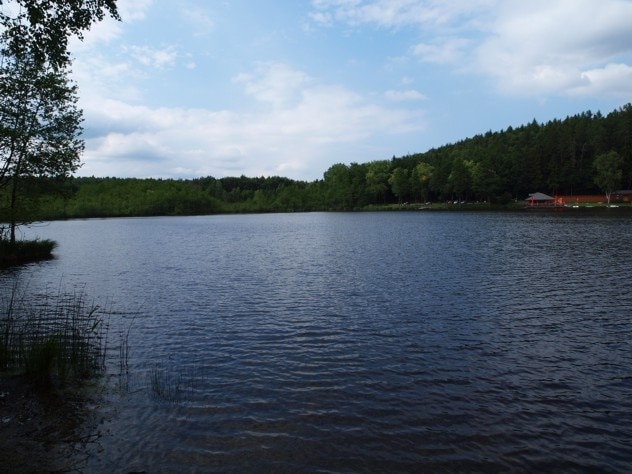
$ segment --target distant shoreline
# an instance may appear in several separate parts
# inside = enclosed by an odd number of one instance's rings
[[[351,212],[355,213],[370,212],[515,212],[587,212],[591,211],[626,212],[632,211],[632,204],[627,203],[610,205],[603,203],[595,203],[567,204],[563,206],[537,207],[530,207],[521,202],[515,202],[508,204],[497,204],[464,202],[465,203],[416,203],[369,205],[361,208],[345,209],[332,209],[273,211],[229,211],[205,213],[155,214],[118,214],[104,215],[100,213],[93,215],[71,216],[50,216],[37,222],[67,221],[74,220],[103,219],[139,218],[172,217],[219,216],[234,215],[249,215],[308,213],[338,213]],[[0,267],[3,261],[3,256],[0,251]],[[38,256],[36,260],[48,258],[45,256]],[[21,264],[28,259],[19,259]]]

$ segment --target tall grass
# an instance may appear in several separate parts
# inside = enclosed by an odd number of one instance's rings
[[[60,290],[53,296],[31,295],[16,281],[6,294],[0,296],[0,370],[27,374],[36,384],[47,385],[64,385],[69,382],[89,378],[104,371],[107,343],[107,314],[101,311],[100,307],[93,304],[89,304],[83,291],[64,292]]]
[[[57,247],[57,242],[48,239],[22,240],[12,242],[0,235],[0,266],[14,265],[20,263],[51,258],[53,250]]]
[[[170,402],[176,402],[187,396],[192,396],[197,388],[196,386],[198,382],[203,376],[202,371],[195,369],[187,369],[178,368],[174,370],[169,370],[165,368],[154,365],[149,373],[150,393],[155,399]]]

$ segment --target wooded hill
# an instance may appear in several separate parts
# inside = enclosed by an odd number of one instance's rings
[[[562,120],[555,120],[540,124],[535,121],[517,128],[483,134],[421,153],[366,163],[336,164],[324,172],[323,179],[311,182],[297,181],[281,177],[209,177],[187,180],[97,178],[72,178],[61,185],[61,193],[41,200],[37,206],[37,219],[86,217],[172,215],[248,212],[270,212],[365,209],[370,206],[402,202],[476,201],[502,204],[524,199],[529,193],[540,191],[553,195],[603,194],[596,182],[595,158],[613,151],[620,155],[620,176],[618,189],[632,189],[632,103],[605,115],[588,111]]]

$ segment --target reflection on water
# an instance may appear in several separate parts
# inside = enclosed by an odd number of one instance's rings
[[[632,298],[629,288],[632,224],[628,215],[400,213],[354,214],[343,213],[76,221],[52,223],[37,234],[61,242],[57,258],[22,270],[34,287],[60,283],[81,284],[97,298],[110,298],[122,313],[136,313],[130,338],[130,390],[112,395],[86,470],[208,471],[385,470],[625,470],[632,464],[632,321]]]

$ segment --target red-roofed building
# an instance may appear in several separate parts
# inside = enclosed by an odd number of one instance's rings
[[[558,196],[554,197],[545,194],[540,192],[529,194],[529,197],[525,199],[525,206],[529,208],[551,208],[564,207],[565,202],[563,198]]]

